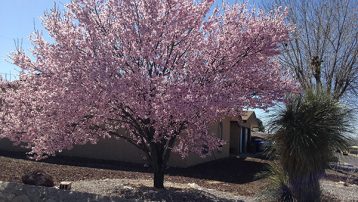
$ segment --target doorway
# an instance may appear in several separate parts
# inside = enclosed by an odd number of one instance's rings
[[[230,154],[234,155],[238,155],[240,152],[240,138],[241,128],[237,122],[238,121],[231,121],[230,124]]]

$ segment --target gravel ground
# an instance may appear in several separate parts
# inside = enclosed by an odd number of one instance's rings
[[[344,182],[337,182],[325,180],[321,180],[321,184],[322,192],[324,195],[329,196],[339,201],[358,201],[358,185],[352,184],[348,185],[350,186],[346,186],[345,187]]]
[[[153,189],[151,180],[141,180],[119,179],[105,179],[103,180],[81,181],[73,182],[72,189],[73,191],[82,192],[86,192],[104,196],[117,197],[122,197],[128,199],[153,200],[156,201],[175,201],[179,202],[184,201],[194,201],[198,202],[211,201],[254,201],[253,197],[240,196],[230,193],[215,190],[202,187],[194,183],[183,184],[181,183],[166,182],[165,185],[166,189],[164,190]]]
[[[3,202],[36,202],[43,201],[50,202],[64,201],[92,202],[137,201],[160,201],[177,202],[193,201],[197,202],[214,201],[226,202],[235,201],[276,201],[266,198],[256,199],[252,197],[238,196],[234,194],[201,187],[194,183],[185,184],[168,182],[165,184],[167,188],[164,190],[160,190],[151,188],[151,181],[147,180],[111,179],[106,179],[102,180],[93,180],[73,182],[71,191],[63,191],[58,189],[27,185],[16,183],[0,182],[0,201]],[[357,193],[358,189],[357,185],[344,186],[342,182],[336,182],[325,180],[321,182],[324,196],[322,201],[332,202],[341,201],[358,201]]]
[[[152,182],[148,180],[111,179],[105,179],[103,180],[81,181],[73,182],[73,191],[93,193],[101,196],[120,197],[128,199],[154,200],[177,201],[234,201],[261,201],[255,197],[235,195],[234,193],[224,192],[213,189],[204,188],[194,183],[190,183],[186,184],[169,182],[165,183],[166,191],[162,191],[151,188]],[[330,201],[358,201],[358,185],[352,184],[345,186],[343,181],[337,182],[326,180],[321,181],[322,192],[324,196],[323,198]]]
[[[148,169],[141,166],[128,165],[121,163],[108,163],[89,161],[54,159],[44,162],[37,162],[23,159],[17,156],[1,156],[0,152],[0,181],[15,182],[21,182],[21,176],[28,171],[39,169],[43,170],[54,178],[56,186],[62,181],[70,181],[74,182],[73,187],[74,191],[88,192],[93,194],[122,196],[126,195],[130,198],[163,198],[172,201],[171,197],[179,198],[184,201],[194,195],[194,201],[253,201],[255,197],[259,197],[265,188],[269,187],[269,180],[261,173],[267,171],[267,161],[253,158],[239,159],[224,159],[185,169],[180,169],[170,168],[165,176],[166,186],[169,188],[165,192],[152,189],[152,175]],[[358,173],[350,174],[349,181],[351,185],[347,187],[342,185],[341,181],[347,181],[347,174],[327,169],[328,173],[322,183],[323,193],[336,201],[358,201],[357,195],[358,191]]]

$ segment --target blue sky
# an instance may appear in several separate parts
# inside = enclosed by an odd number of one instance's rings
[[[9,53],[15,50],[15,45],[14,40],[22,41],[22,46],[25,50],[29,50],[31,46],[29,39],[30,34],[34,31],[34,25],[37,29],[41,29],[41,21],[40,19],[43,14],[45,10],[50,9],[55,1],[60,7],[69,0],[38,0],[34,1],[30,0],[5,0],[1,2],[0,11],[0,73],[4,74],[12,74],[16,75],[18,72],[18,68],[14,65],[11,64],[8,57]]]

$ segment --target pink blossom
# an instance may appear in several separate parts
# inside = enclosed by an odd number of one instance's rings
[[[191,152],[200,153],[203,145],[207,146],[210,151],[217,149],[223,142],[207,133],[209,125],[228,116],[237,116],[246,107],[266,108],[283,99],[284,95],[292,90],[292,82],[276,62],[276,57],[279,53],[279,45],[287,40],[290,29],[284,24],[285,13],[278,9],[267,14],[263,12],[249,11],[245,5],[224,6],[211,13],[212,0],[197,2],[190,0],[135,0],[131,1],[117,0],[75,0],[67,5],[64,14],[55,8],[44,15],[43,24],[55,42],[48,42],[38,33],[34,33],[31,38],[34,46],[32,52],[34,61],[20,50],[12,54],[13,62],[23,69],[17,89],[8,89],[4,98],[9,107],[3,113],[3,130],[0,137],[6,137],[16,142],[27,143],[38,160],[46,154],[54,155],[56,151],[72,148],[74,144],[96,143],[99,139],[111,136],[119,136],[146,152],[149,159],[154,155],[152,145],[160,145],[164,152],[173,150],[184,156]]]

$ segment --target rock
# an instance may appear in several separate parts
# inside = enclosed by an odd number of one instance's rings
[[[5,190],[8,185],[8,183],[6,182],[0,181],[0,189],[1,191]]]
[[[188,183],[188,186],[192,188],[198,187],[199,186],[195,183]]]
[[[53,187],[54,186],[54,182],[52,177],[43,171],[41,170],[36,170],[28,173],[23,176],[22,177],[22,182],[25,184],[32,185],[49,187]]]
[[[133,190],[134,188],[133,187],[124,185],[122,188],[124,189],[128,189]]]

